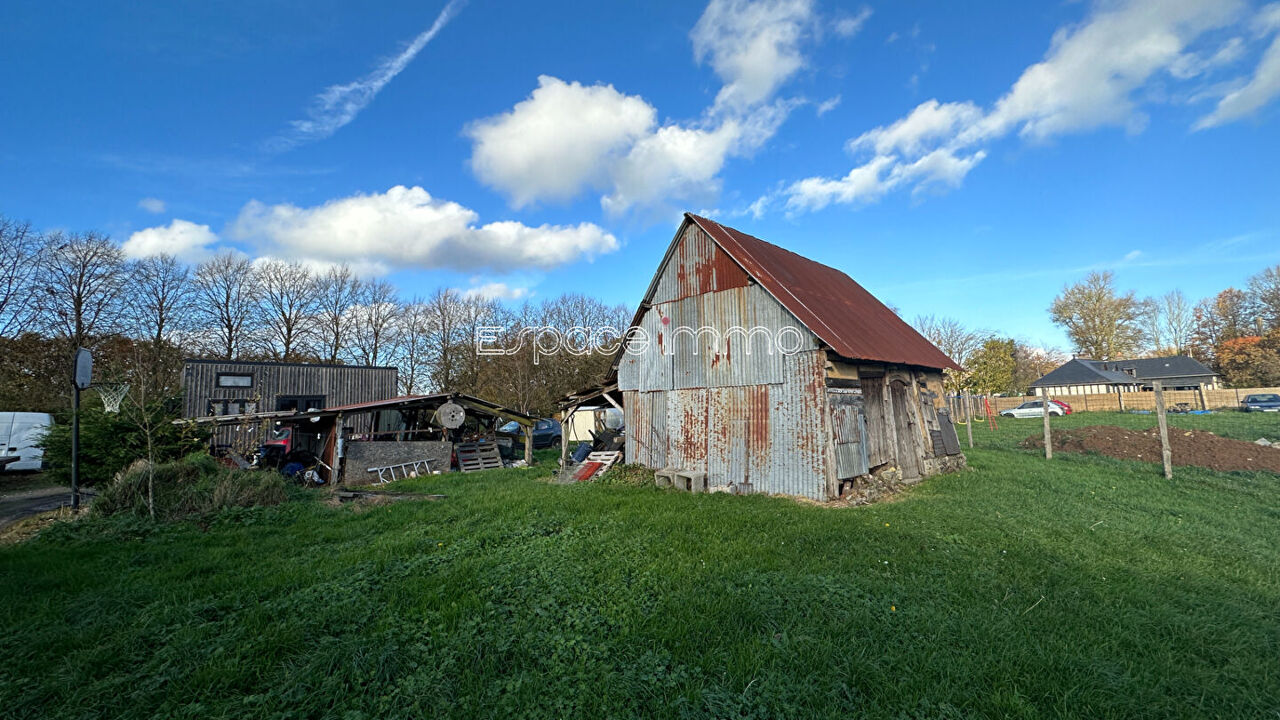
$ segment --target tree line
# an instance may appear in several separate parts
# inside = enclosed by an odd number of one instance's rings
[[[1091,272],[1081,281],[1065,286],[1049,307],[1051,321],[1064,329],[1076,356],[1102,360],[1183,355],[1195,357],[1221,375],[1225,382],[1236,387],[1280,386],[1280,264],[1247,278],[1242,290],[1232,287],[1193,303],[1180,289],[1162,295],[1142,298],[1132,291],[1120,291],[1110,271]],[[1025,394],[1033,381],[1070,359],[1071,355],[1057,348],[1038,348],[989,330],[971,329],[956,319],[931,316],[918,316],[913,325],[966,370],[947,374],[948,389],[988,393]]]
[[[402,394],[447,390],[476,394],[530,413],[549,414],[560,396],[601,380],[611,359],[596,353],[536,360],[531,347],[516,336],[522,327],[627,327],[630,311],[573,293],[509,309],[495,300],[444,287],[406,300],[385,280],[362,278],[345,264],[321,268],[275,259],[254,260],[228,251],[191,266],[165,254],[131,261],[111,238],[98,233],[34,232],[28,224],[0,217],[0,406],[7,410],[47,410],[67,407],[70,389],[70,357],[77,346],[94,350],[99,379],[127,381],[155,398],[178,396],[183,357],[239,360],[397,366]],[[481,356],[474,349],[477,328],[502,327],[496,345],[519,349],[510,354]]]

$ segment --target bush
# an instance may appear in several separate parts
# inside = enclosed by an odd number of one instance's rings
[[[138,416],[141,411],[135,407],[124,407],[119,414],[108,414],[95,404],[85,403],[81,407],[80,444],[80,484],[87,485],[106,483],[147,453],[147,438]],[[171,462],[202,449],[207,439],[205,431],[186,426],[174,426],[171,421],[177,417],[171,414],[164,403],[155,403],[148,411],[153,428],[154,458],[157,463]],[[71,415],[67,412],[60,414],[41,442],[50,478],[64,484],[70,484]]]
[[[156,518],[162,520],[174,520],[213,513],[229,508],[274,505],[287,499],[287,481],[276,472],[239,470],[224,467],[207,454],[199,453],[173,462],[158,464],[151,470]],[[93,514],[100,516],[130,515],[148,517],[148,462],[140,460],[133,463],[102,488],[91,506]]]

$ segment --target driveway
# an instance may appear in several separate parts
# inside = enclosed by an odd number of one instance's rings
[[[34,489],[0,493],[0,530],[23,518],[70,504],[70,487],[45,487]],[[82,490],[81,497],[82,508],[86,505],[91,496]]]

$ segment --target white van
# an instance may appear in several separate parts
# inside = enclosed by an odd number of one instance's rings
[[[43,466],[43,450],[38,444],[46,430],[53,424],[52,415],[45,413],[21,412],[0,412],[0,456],[18,456],[20,460],[10,463],[3,470],[7,472],[16,471],[41,470]]]

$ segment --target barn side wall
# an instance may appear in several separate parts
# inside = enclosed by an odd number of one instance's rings
[[[825,382],[825,356],[816,338],[693,224],[689,225],[657,281],[651,308],[641,317],[644,343],[631,342],[619,362],[619,389],[624,393],[628,460],[655,468],[671,467],[707,473],[711,486],[733,485],[741,492],[779,493],[826,500],[833,485],[834,471]],[[780,338],[788,353],[778,351]]]

